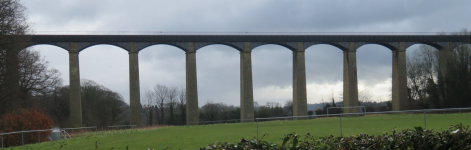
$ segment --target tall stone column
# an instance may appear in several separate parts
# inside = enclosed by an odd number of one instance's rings
[[[253,92],[252,72],[251,57],[251,53],[252,49],[250,45],[250,42],[245,42],[244,44],[244,48],[240,53],[240,72],[241,70],[240,79],[240,84],[241,92],[240,99],[241,118],[242,122],[253,122],[254,116]]]
[[[187,107],[186,105],[187,113],[187,125],[194,125],[199,124],[199,114],[198,101],[197,80],[196,58],[196,53],[195,44],[196,43],[192,42],[187,43],[189,44],[188,49],[186,53],[186,99]]]
[[[393,51],[392,66],[392,110],[395,111],[405,110],[409,109],[408,99],[407,92],[407,77],[406,56],[406,51],[405,47],[404,42],[400,42],[399,45],[398,49]]]
[[[69,67],[70,85],[69,89],[70,101],[70,125],[73,127],[81,127],[82,125],[82,119],[81,98],[81,92],[80,81],[79,60],[79,51],[77,47],[77,43],[73,42],[69,42]]]
[[[293,51],[293,116],[303,116],[307,115],[307,103],[306,84],[306,79],[305,58],[305,51],[304,46],[302,42],[298,42],[298,46],[296,50]]]
[[[356,54],[356,50],[355,43],[350,41],[348,49],[344,51],[344,68],[343,95],[343,101],[344,107],[350,107],[357,106],[359,105],[358,98],[358,88],[357,73]],[[343,113],[354,113],[358,112],[358,109],[351,109],[345,108]]]
[[[131,48],[129,52],[129,73],[130,93],[130,109],[131,113],[130,120],[131,125],[137,125],[138,127],[142,127],[143,125],[141,115],[140,91],[139,71],[138,56],[139,52],[137,48],[137,43],[133,42],[131,42]]]

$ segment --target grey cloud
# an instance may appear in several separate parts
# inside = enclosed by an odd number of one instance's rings
[[[48,31],[59,30],[82,31],[92,29],[96,31],[183,31],[206,32],[237,32],[241,31],[256,32],[422,32],[457,31],[471,23],[468,18],[470,1],[459,0],[451,1],[430,1],[426,0],[412,1],[404,0],[366,1],[313,1],[309,0],[287,1],[249,0],[227,1],[208,0],[194,1],[144,1],[106,0],[102,1],[84,0],[72,0],[66,1],[52,0],[34,1],[25,1],[31,19],[35,21],[36,31]],[[239,52],[229,47],[215,45],[202,48],[197,53],[198,85],[200,104],[209,99],[219,102],[224,102],[235,105],[239,105],[240,75]],[[94,80],[122,94],[127,101],[129,100],[128,57],[127,52],[115,47],[102,46],[86,50],[80,55],[81,76]],[[141,93],[147,88],[157,84],[185,87],[185,53],[176,47],[159,45],[147,48],[139,53]],[[282,88],[289,88],[292,84],[292,52],[280,46],[267,45],[256,48],[252,53],[253,83],[255,90],[272,86]],[[333,46],[317,45],[306,49],[306,75],[308,84],[333,85],[343,80],[343,52]],[[370,87],[386,81],[391,75],[391,51],[381,46],[367,45],[357,51],[358,79]],[[50,61],[51,66],[60,69],[64,78],[64,84],[68,84],[68,66],[64,60],[55,57],[68,57],[67,53],[46,52],[49,47],[38,47]],[[259,93],[253,94],[263,98],[258,102],[275,101],[282,103],[291,95],[287,94],[279,98],[266,99]],[[107,58],[101,61],[95,57]],[[114,49],[104,51],[100,49]]]

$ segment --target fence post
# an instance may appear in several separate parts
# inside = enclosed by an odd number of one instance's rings
[[[424,111],[424,124],[426,130],[426,109],[422,110]]]
[[[72,137],[74,137],[74,129],[72,129]]]
[[[97,126],[95,126],[96,131],[95,129],[96,135],[97,137]]]
[[[38,131],[38,143],[40,143],[40,131]]]
[[[104,136],[104,129],[102,125],[102,136]]]
[[[25,132],[21,132],[22,134],[22,145],[24,145],[24,141],[23,134]]]
[[[89,132],[90,137],[91,135],[91,128],[88,128]]]
[[[342,131],[342,114],[340,114],[340,126],[341,138],[343,136]]]
[[[82,139],[83,137],[83,128],[81,128],[81,129]]]
[[[257,140],[259,139],[259,135],[258,132],[259,134],[258,123],[258,119],[256,119],[257,125]]]
[[[3,133],[2,135],[2,150],[3,150],[4,147],[3,142]]]

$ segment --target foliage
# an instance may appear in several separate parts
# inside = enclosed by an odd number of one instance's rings
[[[124,101],[121,95],[91,80],[83,79],[82,78],[81,89],[83,123],[84,125],[105,126],[120,124],[127,124],[129,121],[127,113],[129,106]],[[69,86],[55,87],[51,92],[37,98],[42,102],[37,105],[45,110],[54,122],[55,125],[61,127],[70,127],[69,123],[70,109],[70,103]]]
[[[206,147],[202,148],[202,150],[211,149],[241,150],[252,149],[294,150],[309,149],[343,149],[347,150],[360,149],[370,149],[374,150],[379,149],[414,149],[418,150],[427,149],[443,149],[466,150],[471,148],[471,132],[469,131],[469,127],[464,127],[461,123],[456,125],[452,125],[448,130],[440,132],[436,132],[433,130],[427,130],[420,127],[413,127],[416,129],[414,130],[409,129],[399,132],[394,129],[392,130],[392,134],[385,134],[377,136],[364,134],[360,134],[356,136],[340,137],[336,137],[332,136],[316,138],[308,133],[306,136],[302,137],[295,133],[288,134],[278,143],[271,143],[267,141],[263,141],[263,138],[268,134],[266,134],[259,140],[240,139],[240,143],[235,144],[227,143],[223,143],[211,144]]]
[[[288,116],[292,113],[289,111],[292,111],[292,101],[288,100],[285,105],[285,108],[280,104],[276,102],[267,102],[266,105],[260,106],[259,106],[257,111],[255,111],[255,118],[260,118],[277,117],[281,117]]]
[[[59,87],[55,88],[51,94],[48,94],[41,97],[39,106],[44,109],[44,110],[54,122],[54,125],[61,127],[69,127],[70,105],[70,103],[69,98],[70,100],[69,91],[69,86],[62,86],[64,87]]]
[[[240,108],[232,105],[228,105],[224,103],[216,103],[210,100],[209,100],[201,107],[200,116],[200,120],[203,121],[207,121],[226,120],[226,121],[231,120],[240,119]]]
[[[4,133],[7,132],[11,132],[31,130],[36,130],[51,129],[53,125],[52,120],[48,118],[45,112],[40,109],[32,109],[28,110],[24,109],[21,109],[16,111],[8,113],[3,117],[2,122],[0,122],[0,131]],[[6,147],[13,146],[21,145],[22,142],[21,133],[15,134],[5,135],[5,143]],[[38,142],[38,132],[32,133],[23,133],[25,143],[34,143]],[[49,141],[48,137],[51,131],[45,131],[40,133],[40,137],[39,137],[41,141]]]
[[[99,84],[91,80],[85,80],[83,79],[81,84],[82,98],[82,103],[83,123],[92,125],[101,126],[115,125],[119,123],[117,122],[123,121],[123,112],[129,107],[124,101],[123,97],[119,94],[110,90],[102,85]]]

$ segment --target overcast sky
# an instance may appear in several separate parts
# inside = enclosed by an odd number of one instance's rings
[[[471,29],[471,1],[463,0],[444,1],[434,0],[350,0],[222,0],[103,0],[24,0],[29,20],[35,31],[154,31],[199,32],[443,32],[453,32],[466,28]],[[209,100],[240,106],[240,58],[238,50],[222,45],[210,45],[197,51],[198,98],[200,106]],[[262,104],[269,102],[277,102],[284,104],[286,100],[292,99],[292,54],[290,50],[276,45],[265,45],[254,49],[252,53],[254,100]],[[129,61],[127,51],[111,45],[98,45],[86,49],[80,53],[80,78],[93,80],[122,95],[129,104]],[[317,45],[306,49],[307,93],[308,103],[317,103],[330,98],[332,92],[338,100],[343,86],[343,51],[328,45]],[[139,55],[141,100],[145,90],[157,84],[181,87],[185,87],[185,52],[177,48],[166,45],[156,45],[142,50]],[[392,53],[387,48],[377,45],[367,45],[359,48],[357,54],[359,91],[369,91],[375,100],[382,101],[391,100]],[[68,52],[60,48],[47,45],[33,46],[49,61],[50,66],[61,71],[64,86],[69,84]],[[408,49],[407,55],[419,46],[415,45]]]

